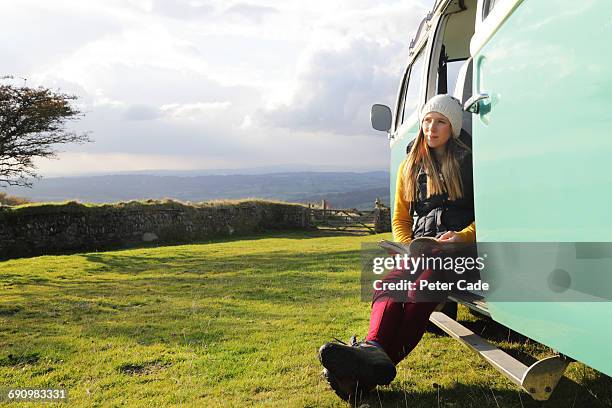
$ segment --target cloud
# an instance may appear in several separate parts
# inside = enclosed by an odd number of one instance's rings
[[[88,160],[98,160],[94,165],[112,170],[135,169],[129,161],[150,167],[149,158],[175,166],[182,160],[200,168],[212,167],[253,166],[278,163],[358,165],[387,167],[388,147],[384,135],[369,129],[369,106],[376,102],[393,105],[397,86],[407,58],[407,45],[425,11],[418,3],[393,0],[370,1],[362,0],[265,2],[256,0],[126,0],[88,1],[66,0],[52,4],[34,0],[10,1],[0,3],[0,12],[6,20],[2,29],[11,39],[0,44],[9,73],[28,77],[28,83],[60,88],[79,97],[78,103],[87,115],[69,126],[76,131],[90,131],[95,143],[63,146],[62,168],[86,167]],[[347,155],[339,158],[338,150]]]
[[[59,154],[56,160],[42,159],[37,159],[36,164],[39,171],[49,176],[60,176],[78,173],[91,173],[108,172],[110,168],[113,172],[147,170],[164,170],[168,169],[179,170],[187,170],[200,169],[205,166],[216,167],[231,167],[231,163],[226,160],[215,160],[210,158],[205,161],[201,157],[185,155],[129,153],[120,152],[102,153],[78,152],[66,152]]]
[[[153,0],[151,4],[151,11],[156,14],[162,15],[168,17],[186,20],[195,20],[211,16],[215,11],[215,7],[203,1],[189,0]]]
[[[380,134],[370,129],[369,113],[372,103],[381,103],[394,106],[398,86],[408,55],[408,44],[424,11],[422,5],[397,3],[373,6],[369,3],[363,3],[361,8],[352,8],[338,15],[332,14],[318,22],[311,42],[299,62],[295,81],[268,99],[267,109],[262,109],[258,115],[261,125],[287,129],[317,132],[330,132],[337,135]]]
[[[151,12],[158,15],[192,22],[201,21],[206,21],[213,24],[222,20],[226,25],[229,19],[237,23],[242,23],[260,24],[268,16],[279,13],[278,9],[269,6],[250,3],[244,3],[240,2],[227,6],[227,2],[221,3],[216,6],[210,1],[186,0],[153,0],[151,4]]]
[[[226,156],[234,156],[251,148],[249,138],[239,128],[242,118],[234,118],[231,111],[220,109],[210,111],[206,114],[199,114],[186,118],[171,115],[180,111],[180,105],[164,110],[145,105],[127,108],[107,105],[98,106],[79,121],[70,124],[71,128],[77,132],[90,131],[94,143],[83,145],[69,145],[61,146],[61,150],[71,152],[84,151],[92,153],[103,153],[122,152],[130,154],[140,154],[199,155],[203,157]]]
[[[123,117],[128,120],[140,121],[151,120],[159,118],[161,114],[160,110],[154,107],[149,106],[145,105],[131,105],[123,112]]]
[[[170,104],[214,104],[210,106],[200,105],[201,109],[215,107],[217,102],[232,102],[232,108],[243,109],[261,104],[261,94],[257,88],[241,85],[223,85],[195,67],[186,66],[176,67],[146,63],[139,61],[108,61],[104,64],[98,64],[89,60],[80,60],[70,67],[76,83],[90,95],[97,103],[117,106],[144,105],[161,107]],[[49,74],[38,80],[51,81],[58,75],[63,75],[63,69],[57,69],[55,74]]]
[[[54,3],[28,0],[20,1],[9,0],[0,2],[0,15],[2,15],[2,25],[0,31],[3,39],[0,43],[0,53],[3,61],[2,74],[26,75],[33,70],[38,70],[51,63],[60,61],[87,44],[103,37],[121,32],[123,28],[121,22],[107,9],[99,4],[87,4],[83,2],[67,1],[66,7],[59,7]]]
[[[161,106],[160,110],[171,118],[185,118],[193,120],[200,116],[207,114],[216,112],[227,109],[231,107],[231,102],[199,102],[195,103],[190,103],[184,104],[174,103]]]
[[[273,7],[263,6],[245,3],[240,3],[232,6],[225,10],[224,15],[231,17],[237,17],[253,23],[260,24],[264,18],[271,14],[275,14],[279,12],[279,10]]]
[[[79,132],[88,131],[95,143],[83,145],[67,145],[59,147],[63,151],[74,153],[108,154],[121,152],[132,155],[156,155],[163,154],[179,157],[183,155],[198,155],[209,163],[225,157],[227,161],[238,160],[239,155],[258,148],[250,143],[251,136],[241,128],[244,116],[261,104],[260,95],[255,89],[242,86],[224,86],[200,73],[187,70],[177,72],[164,67],[118,64],[93,65],[83,69],[88,75],[85,79],[86,86],[56,79],[50,75],[41,77],[44,84],[57,83],[64,89],[77,94],[86,114],[81,120],[70,124],[72,130]],[[108,167],[114,169],[118,162],[109,162]],[[63,156],[71,160],[75,156]]]
[[[391,105],[395,96],[398,79],[397,73],[386,71],[384,65],[394,53],[401,51],[402,47],[397,44],[382,45],[368,39],[353,40],[347,47],[340,49],[321,49],[314,52],[308,57],[298,78],[297,85],[289,101],[262,111],[263,124],[271,126],[308,131],[328,131],[338,134],[345,135],[370,133],[369,110],[372,103],[385,103]]]

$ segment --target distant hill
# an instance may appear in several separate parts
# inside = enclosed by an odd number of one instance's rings
[[[335,193],[324,193],[307,196],[294,200],[297,202],[318,202],[324,199],[334,208],[346,208],[369,209],[373,207],[374,202],[378,197],[384,204],[388,205],[390,201],[389,188],[388,186],[386,187],[374,188]]]
[[[380,169],[348,168],[343,166],[325,165],[287,164],[275,165],[255,167],[235,168],[204,169],[184,170],[166,170],[162,169],[140,170],[127,170],[111,172],[89,172],[85,170],[76,175],[57,174],[49,175],[47,177],[88,177],[101,176],[124,175],[142,175],[165,176],[199,176],[222,175],[258,175],[301,172],[304,173],[335,173],[355,172],[358,173],[380,171]]]
[[[377,196],[385,203],[389,203],[389,173],[385,171],[365,172],[286,172],[266,174],[180,176],[170,175],[151,175],[141,174],[47,178],[37,181],[32,189],[13,187],[6,189],[7,193],[37,201],[56,201],[75,200],[98,203],[134,200],[172,198],[180,200],[196,202],[217,199],[232,199],[252,197],[300,202],[316,202],[325,199],[335,208],[371,208]]]

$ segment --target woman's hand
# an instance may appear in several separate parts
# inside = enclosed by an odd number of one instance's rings
[[[463,242],[463,241],[457,233],[456,231],[448,231],[441,235],[438,239],[438,241],[442,243],[450,243]]]

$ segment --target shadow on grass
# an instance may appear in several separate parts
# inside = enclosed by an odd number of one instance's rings
[[[518,387],[514,390],[503,389],[486,385],[478,385],[470,386],[455,382],[451,387],[443,387],[435,383],[431,383],[431,389],[426,391],[412,391],[408,388],[404,389],[397,389],[397,385],[389,387],[378,388],[355,400],[351,399],[348,404],[353,407],[396,407],[419,408],[444,407],[462,408],[473,407],[522,408],[563,408],[586,407],[591,408],[612,406],[612,400],[610,394],[603,387],[611,384],[605,379],[589,380],[579,384],[567,378],[563,377],[548,401],[535,401],[526,392],[520,391]],[[601,394],[597,395],[594,391],[601,391]]]
[[[220,237],[212,237],[208,239],[192,240],[162,240],[154,242],[120,243],[106,245],[96,250],[96,247],[65,249],[60,250],[52,249],[27,255],[11,257],[0,257],[0,261],[29,258],[51,255],[52,256],[71,255],[87,253],[93,252],[97,253],[126,251],[136,249],[156,248],[170,246],[199,245],[204,244],[223,243],[241,241],[258,241],[264,239],[275,238],[301,240],[326,237],[357,236],[367,236],[372,234],[362,232],[320,229],[290,230],[280,230],[272,229],[268,230],[258,231],[251,234]]]
[[[97,265],[85,272],[94,272],[101,268],[100,272],[109,271],[117,273],[133,275],[145,271],[158,271],[165,268],[168,273],[180,274],[184,273],[205,274],[212,275],[224,272],[240,272],[252,270],[257,270],[260,277],[262,273],[275,274],[281,271],[295,271],[293,272],[354,270],[360,261],[360,251],[356,250],[348,251],[319,251],[306,254],[297,253],[293,250],[273,250],[261,253],[237,253],[233,254],[204,252],[196,252],[189,250],[182,252],[178,248],[171,256],[122,254],[124,253],[90,253],[81,255],[86,260]]]
[[[356,402],[351,400],[351,405],[357,407],[365,403],[371,407],[403,407],[416,408],[447,407],[461,408],[465,407],[532,408],[538,407],[545,408],[578,408],[587,407],[591,408],[612,406],[611,393],[604,388],[611,385],[609,378],[601,378],[594,380],[585,380],[581,385],[564,376],[548,401],[535,401],[524,391],[503,389],[484,385],[472,386],[456,383],[449,387],[443,387],[433,383],[429,391],[412,392],[408,389],[403,390],[384,388],[374,390],[362,400]]]
[[[501,349],[524,364],[529,366],[535,363],[538,359],[530,354],[519,349],[518,347],[524,347],[529,344],[542,349],[549,349],[521,334],[512,330],[505,326],[485,316],[478,315],[476,321],[460,321],[461,324],[476,334],[490,342],[503,343],[503,345],[496,344]],[[505,347],[506,343],[517,347]],[[550,355],[553,354],[551,350]]]
[[[408,406],[423,407],[433,406],[472,407],[488,406],[495,407],[548,407],[552,408],[597,407],[612,407],[612,378],[582,365],[580,384],[564,375],[548,401],[535,401],[525,392],[519,391],[518,386],[515,392],[488,387],[476,386],[468,386],[457,383],[451,388],[440,387],[436,384],[432,384],[432,391],[428,393],[419,393],[411,395],[409,391],[399,390],[379,390],[377,394],[369,396],[367,403],[379,404],[379,397],[385,406],[385,401],[392,406],[404,406],[408,394]],[[536,357],[518,348],[529,344],[532,349],[545,352],[549,355],[553,355],[553,351],[546,347],[482,315],[474,315],[478,318],[474,321],[462,321],[461,324],[490,342],[503,343],[499,348],[528,366],[538,361]],[[506,347],[507,343],[514,347]],[[482,397],[478,401],[477,396]],[[588,369],[590,376],[586,373]],[[501,379],[502,374],[498,373]]]

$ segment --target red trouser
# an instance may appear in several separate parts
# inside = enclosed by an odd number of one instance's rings
[[[365,340],[374,341],[381,345],[390,358],[396,365],[414,349],[424,334],[431,314],[440,302],[405,302],[399,301],[387,292],[382,290],[378,290],[374,292],[371,312],[369,332]],[[405,278],[405,273],[400,270],[394,270],[385,277],[384,281],[390,281],[401,278]],[[432,274],[432,270],[425,270],[418,279],[426,279]],[[408,290],[407,297],[412,298],[412,294]]]

